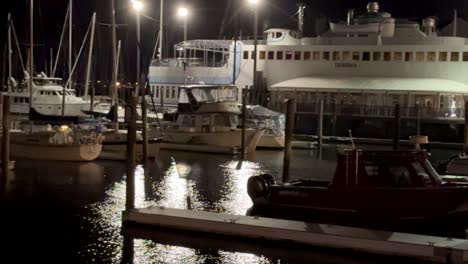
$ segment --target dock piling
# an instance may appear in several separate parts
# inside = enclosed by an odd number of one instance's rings
[[[400,105],[398,104],[395,105],[394,116],[394,130],[393,145],[393,149],[398,151],[400,142],[399,142],[401,126],[401,122]]]
[[[126,172],[127,176],[126,191],[126,210],[135,209],[135,176],[136,156],[135,152],[136,138],[136,121],[137,113],[136,108],[138,100],[138,97],[131,95],[129,98],[131,111],[130,109],[130,117],[128,121],[127,128],[127,164]]]
[[[296,107],[296,103],[295,99],[289,99],[287,102],[286,125],[285,146],[284,151],[283,174],[283,183],[288,181],[289,177],[290,159],[291,154],[292,150],[292,145],[293,133],[295,122]]]
[[[9,133],[10,119],[9,115],[10,113],[10,97],[8,96],[3,96],[2,115],[3,113],[2,120],[2,172],[5,179],[8,175],[9,173],[10,151],[10,137]]]
[[[464,127],[464,152],[467,153],[468,153],[468,101],[465,101],[465,110],[464,108],[465,113],[464,120],[465,120]]]
[[[242,122],[241,127],[242,125],[241,136],[241,160],[242,162],[245,158],[245,144],[246,138],[245,140],[246,128],[246,112],[247,96],[247,92],[244,88],[242,91]]]
[[[320,104],[318,120],[318,132],[317,130],[318,138],[318,151],[317,153],[318,159],[321,159],[322,157],[323,137],[323,127],[324,109],[324,102],[323,100],[324,99],[320,100]]]
[[[148,132],[147,111],[147,103],[145,98],[146,90],[143,84],[140,84],[142,88],[141,95],[141,101],[142,121],[142,134],[143,142],[142,146],[143,156],[143,161],[145,164],[148,159]]]

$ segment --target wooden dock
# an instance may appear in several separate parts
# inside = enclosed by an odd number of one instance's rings
[[[394,232],[380,231],[349,227],[265,218],[232,215],[198,211],[193,211],[155,207],[143,209],[136,209],[124,212],[123,217],[124,226],[128,225],[149,226],[184,231],[204,233],[223,236],[264,240],[272,242],[287,242],[313,246],[326,247],[338,249],[345,249],[377,254],[415,258],[443,263],[468,263],[468,240],[410,234]]]

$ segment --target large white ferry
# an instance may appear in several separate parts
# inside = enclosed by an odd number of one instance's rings
[[[435,17],[428,17],[420,23],[406,19],[399,19],[386,12],[381,11],[378,3],[370,2],[361,16],[353,17],[352,11],[348,15],[347,21],[335,23],[330,22],[329,30],[318,37],[303,37],[300,31],[278,28],[273,28],[264,32],[264,40],[259,41],[257,55],[252,40],[192,40],[176,44],[174,58],[153,61],[150,70],[149,79],[156,104],[163,102],[165,107],[176,106],[179,85],[187,84],[234,84],[241,89],[253,87],[253,68],[255,55],[258,63],[257,70],[258,82],[256,86],[268,90],[270,107],[279,109],[285,98],[297,98],[299,111],[316,112],[319,100],[324,100],[326,113],[343,114],[351,114],[359,116],[386,117],[393,116],[393,106],[397,104],[406,109],[402,111],[403,117],[411,118],[418,116],[429,119],[461,121],[463,117],[464,97],[468,92],[468,39],[455,36],[439,36]]]

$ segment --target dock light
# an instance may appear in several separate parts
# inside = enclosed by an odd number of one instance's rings
[[[180,7],[178,10],[178,15],[181,17],[187,17],[189,12],[187,8],[185,7]]]
[[[247,1],[250,5],[255,6],[259,4],[260,0],[249,0]]]
[[[61,125],[59,129],[60,132],[64,132],[68,130],[70,128],[66,125]]]
[[[138,12],[139,12],[143,9],[144,5],[142,1],[136,0],[132,0],[131,2],[134,10]]]
[[[120,87],[121,83],[120,82],[116,82],[116,86],[119,87]]]

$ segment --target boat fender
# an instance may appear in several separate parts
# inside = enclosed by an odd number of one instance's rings
[[[249,178],[247,186],[247,190],[248,194],[254,203],[255,204],[260,203],[265,200],[268,196],[270,187],[270,185],[274,183],[273,177],[270,175],[262,175],[258,176],[254,176]]]

